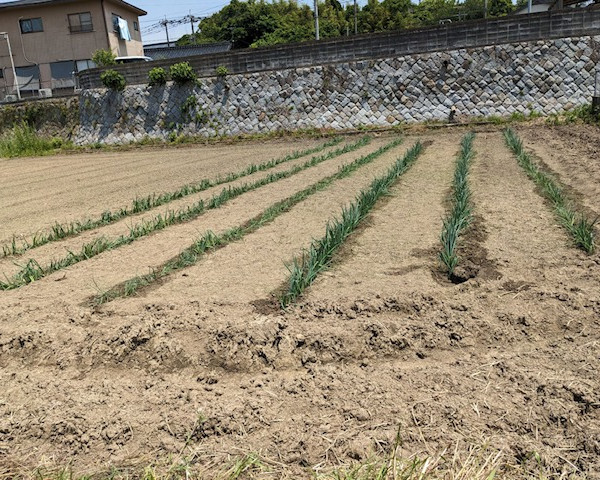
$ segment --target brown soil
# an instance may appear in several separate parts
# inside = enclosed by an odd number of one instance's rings
[[[585,125],[575,125],[577,126],[535,127],[517,129],[527,149],[535,154],[538,160],[548,167],[563,183],[569,187],[570,193],[577,202],[581,202],[591,215],[600,216],[600,164],[600,130],[597,126]]]
[[[185,459],[209,478],[233,457],[256,451],[277,477],[303,478],[389,450],[400,426],[403,453],[433,453],[448,448],[487,444],[503,451],[505,464],[527,463],[536,451],[547,470],[600,479],[600,383],[597,376],[600,317],[600,258],[577,251],[504,145],[500,132],[480,132],[476,139],[471,181],[476,218],[460,256],[471,263],[469,279],[459,284],[440,281],[436,249],[461,131],[420,135],[433,142],[346,244],[335,261],[292,310],[267,313],[260,306],[286,278],[285,264],[323,232],[327,221],[414,142],[414,138],[349,177],[316,194],[241,241],[228,245],[138,296],[94,308],[81,305],[86,298],[176,254],[207,229],[217,232],[246,221],[269,205],[330,174],[342,164],[390,140],[382,137],[367,147],[248,194],[185,225],[177,226],[77,265],[15,291],[0,293],[0,472],[7,476],[43,465],[72,467],[80,473],[139,467],[170,458]],[[70,201],[44,212],[42,205],[50,195],[41,181],[25,201],[32,205],[32,217],[17,221],[20,212],[14,206],[1,213],[14,224],[7,234],[33,231],[60,219],[85,217],[95,199],[98,211],[127,201],[125,178],[121,202],[105,206],[102,193],[90,194],[88,202],[73,206]],[[569,174],[578,170],[576,158],[564,173],[539,153],[565,182],[580,186]],[[301,146],[268,142],[260,152],[285,153]],[[198,147],[188,151],[205,159],[205,151],[220,148],[234,155],[236,147]],[[213,164],[200,166],[188,181],[206,177]],[[120,158],[137,172],[135,153],[122,153]],[[158,172],[165,167],[149,153],[144,161]],[[45,176],[44,170],[28,177],[32,184]],[[592,194],[593,181],[579,191],[585,196]],[[75,189],[73,198],[85,198],[85,192]],[[98,173],[98,183],[109,184],[108,180]],[[23,175],[14,165],[13,178]],[[592,158],[579,157],[584,166]]]
[[[27,235],[50,226],[56,221],[70,221],[86,219],[109,209],[113,210],[129,204],[133,198],[175,189],[185,184],[239,170],[250,164],[265,161],[299,150],[303,150],[321,144],[323,140],[302,140],[272,141],[253,144],[221,145],[198,147],[189,146],[169,149],[155,149],[149,148],[123,153],[114,152],[110,153],[101,152],[73,155],[62,155],[33,158],[0,159],[0,202],[0,241],[4,242],[15,234]]]
[[[0,258],[0,271],[9,277],[18,271],[23,263],[26,263],[28,258],[33,255],[40,265],[47,265],[51,260],[63,257],[70,251],[78,252],[83,244],[92,242],[101,237],[113,239],[122,235],[127,236],[131,227],[153,219],[157,216],[189,207],[201,200],[206,202],[226,188],[240,186],[246,183],[252,183],[268,175],[287,170],[304,163],[313,157],[306,156],[295,160],[283,163],[269,170],[255,173],[241,178],[235,181],[219,185],[150,210],[138,215],[130,216],[112,224],[84,232],[76,236],[47,244],[38,248],[34,252],[28,251],[23,255],[17,257],[11,256]],[[227,171],[222,167],[213,172],[210,161],[201,171],[204,176],[186,180],[185,183],[191,183],[206,178],[214,179],[230,172],[237,172],[252,163],[261,163],[286,154],[295,150],[301,150],[305,148],[299,148],[281,153],[277,150],[269,151],[269,156],[261,152],[251,155],[240,156],[237,162],[231,162],[226,164]],[[188,237],[191,241],[199,230],[198,224],[192,223],[193,233]],[[352,156],[346,155],[335,160],[331,163],[347,161]],[[315,155],[321,155],[341,147],[337,145]],[[184,226],[174,230],[190,230]],[[174,245],[178,253],[181,245]],[[271,199],[267,196],[263,201],[267,202]],[[350,139],[351,144],[358,139]],[[261,195],[264,190],[260,189]]]

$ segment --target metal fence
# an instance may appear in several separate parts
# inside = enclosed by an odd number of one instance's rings
[[[352,61],[391,57],[436,51],[547,39],[600,34],[600,8],[585,8],[525,15],[516,15],[495,19],[470,21],[408,31],[398,31],[284,45],[270,48],[235,50],[226,53],[191,57],[186,59],[200,76],[211,76],[219,65],[225,66],[230,73],[245,73],[267,70],[283,69]],[[166,67],[182,59],[132,64],[114,67],[125,76],[128,84],[146,84],[148,69],[159,66]],[[79,79],[82,88],[96,88],[101,86],[99,69],[92,69],[81,73]]]

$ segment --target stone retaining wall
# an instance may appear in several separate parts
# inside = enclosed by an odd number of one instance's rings
[[[590,102],[593,91],[596,64],[600,56],[600,37],[575,37],[569,38],[420,54],[386,59],[358,61],[324,66],[252,73],[244,75],[230,75],[224,78],[203,78],[198,85],[178,86],[170,84],[164,87],[130,86],[121,93],[100,89],[84,91],[80,98],[81,125],[77,138],[78,143],[119,143],[142,140],[146,137],[165,139],[179,135],[230,135],[310,128],[352,129],[367,126],[389,126],[407,122],[448,119],[451,107],[455,107],[459,116],[477,117],[494,115],[505,116],[517,112],[527,114],[534,111],[546,114],[556,113]]]
[[[27,100],[17,103],[0,105],[0,135],[6,131],[23,122],[35,128],[39,134],[46,136],[57,136],[66,139],[71,139],[74,132],[78,129],[80,120],[79,109],[79,100],[75,97],[58,98],[34,100]]]

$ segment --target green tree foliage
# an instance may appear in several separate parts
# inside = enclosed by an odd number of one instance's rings
[[[512,4],[511,0],[490,0],[489,5],[489,10],[488,15],[492,17],[496,17],[506,15],[512,12],[514,8],[513,4]]]
[[[418,7],[416,14],[422,25],[434,25],[439,24],[440,21],[449,19],[449,20],[454,21],[458,19],[455,15],[457,4],[456,0],[422,0]]]
[[[95,51],[92,55],[92,60],[98,67],[111,66],[116,65],[116,56],[113,52],[109,50],[100,49]]]
[[[186,35],[178,40],[178,45],[199,44],[226,41],[233,42],[233,48],[257,47],[310,40],[315,38],[314,16],[311,6],[301,3],[296,0],[232,0],[229,4],[210,17],[201,20],[196,35]],[[368,0],[367,4],[359,8],[357,13],[358,33],[364,33],[413,28],[438,24],[449,19],[453,22],[461,20],[480,18],[484,17],[484,0],[431,0],[422,0],[418,4],[408,0]],[[331,38],[354,33],[354,7],[352,2],[345,2],[345,8],[340,0],[319,0],[320,38]],[[513,11],[511,0],[488,0],[488,16],[501,16]]]

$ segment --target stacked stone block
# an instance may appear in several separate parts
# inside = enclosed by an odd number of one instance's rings
[[[182,86],[170,84],[164,87],[128,86],[123,93],[100,89],[83,91],[80,101],[81,122],[77,143],[125,143],[151,138],[167,139],[179,135],[209,136],[246,134],[309,128],[349,129],[448,119],[451,107],[455,107],[458,115],[467,117],[506,116],[516,112],[528,114],[534,111],[544,114],[558,113],[589,102],[593,93],[596,64],[600,56],[599,37],[579,37],[411,55],[393,58],[227,76],[223,78],[204,78],[197,84]]]

